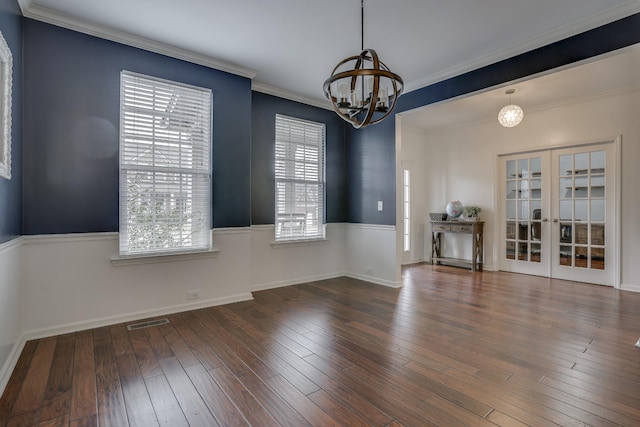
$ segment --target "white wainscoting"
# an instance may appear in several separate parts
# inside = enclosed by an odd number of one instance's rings
[[[345,224],[345,252],[347,263],[347,276],[391,287],[400,287],[401,283],[396,264],[396,227],[384,225],[354,224]]]
[[[22,334],[21,315],[21,308],[23,300],[21,292],[21,249],[23,238],[17,238],[6,243],[0,244],[0,396],[4,389],[14,368],[25,342]]]
[[[39,236],[24,237],[23,254],[24,270],[23,285],[24,289],[23,330],[29,339],[53,335],[175,312],[251,299],[249,288],[250,276],[248,265],[251,245],[251,234],[248,228],[214,230],[213,238],[214,247],[221,252],[214,258],[192,259],[160,263],[119,266],[112,266],[111,258],[118,254],[118,233],[104,233]],[[199,290],[199,300],[186,300],[187,291]]]
[[[111,260],[118,252],[118,233],[98,233],[26,236],[22,238],[22,252],[23,268],[20,280],[22,291],[21,330],[28,340],[175,312],[251,299],[251,291],[284,286],[346,275],[388,286],[399,286],[395,273],[395,227],[358,224],[328,224],[326,241],[290,244],[273,244],[274,232],[273,225],[213,230],[213,247],[220,253],[211,258],[176,260],[168,262],[113,266]],[[186,300],[187,291],[199,290],[199,300]]]
[[[162,262],[112,265],[112,259],[118,255],[118,233],[96,233],[25,236],[0,246],[0,366],[0,393],[3,391],[25,342],[29,340],[172,313],[251,299],[254,291],[343,276],[348,276],[387,286],[400,286],[395,264],[396,227],[359,224],[328,224],[326,240],[287,244],[274,244],[274,229],[272,225],[237,228],[217,229],[213,230],[214,257],[180,259],[175,258]],[[187,291],[199,291],[199,300],[187,300]]]
[[[286,286],[335,277],[344,276],[346,271],[345,252],[345,224],[328,224],[326,228],[326,240],[286,243],[274,243],[275,230],[273,225],[261,225],[252,227],[251,258],[251,290],[254,291]]]

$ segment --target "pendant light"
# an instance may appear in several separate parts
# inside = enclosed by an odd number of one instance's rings
[[[381,61],[374,49],[364,49],[364,0],[361,0],[361,54],[346,58],[338,63],[328,79],[324,82],[323,89],[325,96],[331,103],[333,108],[340,117],[351,124],[357,129],[380,122],[390,114],[403,90],[404,84],[400,76],[390,71],[388,67]]]
[[[509,128],[517,126],[522,120],[524,116],[523,109],[519,106],[511,103],[511,95],[515,93],[515,89],[510,89],[505,92],[509,97],[509,105],[507,105],[501,109],[498,115],[498,120],[501,125]]]

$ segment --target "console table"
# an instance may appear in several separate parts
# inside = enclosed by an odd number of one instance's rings
[[[484,222],[480,221],[459,221],[452,220],[448,221],[430,221],[431,225],[432,240],[431,251],[431,264],[448,264],[467,267],[474,271],[482,270],[483,262],[483,230]],[[442,236],[446,233],[460,233],[470,235],[472,240],[472,256],[471,260],[446,257],[442,257]]]

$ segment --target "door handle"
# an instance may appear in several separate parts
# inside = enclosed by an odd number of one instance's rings
[[[556,219],[555,217],[553,220],[554,223],[557,223],[558,221],[557,217]]]
[[[543,217],[542,222],[548,222],[548,218],[544,218]]]

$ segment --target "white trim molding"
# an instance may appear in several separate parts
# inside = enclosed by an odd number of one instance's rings
[[[70,323],[49,328],[44,328],[28,331],[24,333],[25,341],[39,339],[59,335],[123,323],[142,320],[150,318],[194,310],[228,304],[239,302],[253,300],[252,293],[242,293],[240,294],[200,301],[192,303],[181,304],[157,309],[147,310],[126,314]]]
[[[18,237],[16,238],[3,243],[0,243],[0,255],[1,255],[11,250],[19,248],[23,243],[26,239],[23,237]]]
[[[0,31],[0,62],[2,65],[0,72],[0,177],[11,179],[11,156],[12,140],[11,136],[12,120],[12,89],[13,57],[9,46]]]
[[[84,22],[76,18],[36,4],[31,0],[18,0],[23,16],[29,18],[97,37],[178,59],[248,78],[252,79],[257,75],[256,71],[237,64],[223,61],[192,51],[152,40],[122,31],[92,23]]]
[[[277,87],[253,80],[252,83],[252,90],[258,92],[273,96],[279,97],[285,99],[328,110],[333,110],[328,100],[303,96],[294,93]]]
[[[571,24],[529,39],[504,49],[498,50],[483,56],[479,59],[475,59],[407,83],[405,93],[411,92],[441,81],[484,67],[551,44],[624,18],[640,12],[640,4],[636,1],[626,1],[619,5],[609,8],[604,11],[577,21]]]
[[[3,393],[17,364],[17,363],[27,341],[23,333],[16,342],[13,347],[7,359],[4,364],[0,368],[0,397]]]
[[[399,282],[386,280],[371,276],[353,273],[348,273],[344,276],[351,278],[388,287],[395,288],[402,288],[402,283],[400,280]]]
[[[310,276],[288,280],[266,283],[252,285],[250,289],[252,292],[278,288],[297,285],[307,283],[324,280],[347,276],[342,272],[333,274],[325,274],[314,276]]]
[[[203,251],[179,253],[161,254],[155,254],[143,256],[129,256],[125,257],[121,256],[115,256],[111,257],[111,265],[115,267],[146,264],[173,262],[197,259],[212,258],[219,256],[220,250],[214,249],[209,250]]]

